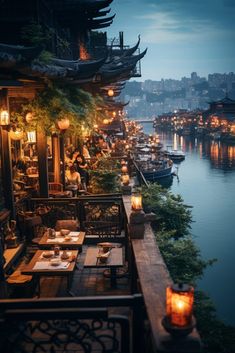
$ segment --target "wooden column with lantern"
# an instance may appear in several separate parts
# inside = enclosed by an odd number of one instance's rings
[[[53,134],[52,137],[52,148],[53,166],[54,178],[54,182],[59,183],[61,182],[60,175],[60,145],[59,138],[57,134]]]
[[[47,139],[44,131],[38,129],[37,132],[37,149],[38,159],[39,179],[39,191],[40,197],[44,197],[48,198],[48,160],[47,143]]]
[[[57,121],[58,128],[60,129],[59,144],[59,155],[62,166],[61,173],[61,181],[63,185],[64,189],[65,187],[65,168],[64,143],[64,134],[69,127],[70,126],[70,122],[68,118],[64,118]]]
[[[63,186],[65,190],[65,163],[64,152],[65,154],[64,149],[64,136],[62,133],[59,138],[60,148],[60,157],[62,169],[61,170],[61,181],[63,185]]]
[[[5,202],[6,207],[11,211],[11,218],[15,218],[15,211],[13,191],[12,165],[11,157],[10,142],[9,137],[8,128],[10,124],[9,112],[8,95],[8,91],[5,87],[0,90],[0,122],[1,136],[2,170],[2,178]]]

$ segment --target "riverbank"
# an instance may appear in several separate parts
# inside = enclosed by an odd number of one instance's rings
[[[211,267],[207,268],[202,280],[198,281],[198,287],[207,293],[212,299],[215,305],[219,318],[228,324],[235,325],[235,300],[233,294],[233,285],[235,281],[235,275],[231,269],[235,266],[233,251],[235,244],[235,239],[233,235],[233,230],[235,226],[233,207],[235,195],[234,185],[235,183],[235,146],[223,146],[217,142],[207,141],[200,141],[186,137],[180,137],[169,133],[171,134],[161,134],[160,139],[165,146],[177,143],[181,145],[186,154],[186,159],[179,166],[179,182],[175,177],[170,189],[173,193],[181,195],[186,203],[193,206],[192,213],[193,217],[192,232],[196,243],[199,247],[205,259],[217,258],[219,260]],[[143,124],[145,132],[152,133],[151,124]]]

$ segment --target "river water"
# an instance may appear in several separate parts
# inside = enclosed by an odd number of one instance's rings
[[[210,296],[214,303],[217,310],[218,317],[226,323],[235,325],[235,297],[234,293],[235,289],[235,146],[229,146],[216,141],[201,140],[190,137],[181,137],[172,133],[164,133],[158,132],[161,142],[164,144],[165,148],[170,145],[175,148],[182,148],[186,155],[185,160],[179,164],[175,165],[178,170],[178,178],[174,177],[172,183],[169,187],[171,191],[182,196],[186,204],[193,206],[192,212],[193,216],[192,233],[204,259],[209,259],[216,258],[218,261],[206,270],[202,279],[198,281],[198,287]],[[145,133],[153,133],[153,129],[151,124],[143,124]]]

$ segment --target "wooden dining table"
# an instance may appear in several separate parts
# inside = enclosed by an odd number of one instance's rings
[[[21,270],[21,273],[27,275],[32,275],[36,279],[37,285],[37,294],[40,298],[41,287],[40,289],[40,280],[42,276],[59,276],[66,277],[67,281],[67,290],[69,294],[72,282],[72,278],[76,265],[78,254],[78,250],[70,250],[66,253],[69,255],[67,259],[61,259],[62,252],[61,250],[58,256],[54,256],[54,251],[51,250],[51,257],[45,257],[45,253],[47,256],[49,252],[48,250],[37,250],[30,262]],[[58,265],[52,263],[57,260]]]
[[[68,236],[71,238],[69,239],[68,240],[65,236],[61,236],[60,232],[58,230],[56,233],[56,237],[52,239],[48,237],[48,233],[46,231],[43,235],[38,244],[39,248],[45,249],[49,249],[53,247],[54,245],[58,245],[61,249],[72,249],[81,251],[82,250],[82,246],[84,242],[85,236],[85,232],[81,231],[71,231]]]
[[[97,246],[95,247],[88,247],[87,250],[84,263],[84,268],[108,268],[110,271],[110,282],[111,288],[115,288],[117,284],[117,269],[122,267],[124,266],[123,257],[123,248],[121,247],[115,247],[111,249],[110,254],[105,262],[101,262],[99,258],[100,253],[102,252],[102,248],[101,248]]]

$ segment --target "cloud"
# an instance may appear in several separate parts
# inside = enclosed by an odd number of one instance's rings
[[[150,9],[154,13],[158,12],[167,14],[176,20],[187,21],[192,20],[200,21],[198,22],[207,20],[212,23],[216,23],[218,27],[235,28],[235,11],[231,11],[231,7],[235,6],[235,0],[195,0],[197,1],[185,0],[132,0],[133,10],[141,6],[143,7],[143,14],[151,14]]]
[[[230,0],[197,0],[197,2],[192,2],[188,0],[160,0],[156,3],[151,0],[142,0],[142,4],[146,3],[145,11],[142,11],[140,15],[135,16],[137,22],[141,21],[146,23],[142,32],[144,41],[150,43],[157,43],[165,41],[169,42],[189,40],[194,41],[202,41],[219,38],[227,35],[227,40],[235,39],[235,14],[228,5],[230,5]]]

